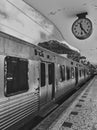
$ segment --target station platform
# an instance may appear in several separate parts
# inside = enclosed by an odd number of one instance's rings
[[[54,122],[53,123],[50,127],[49,130],[97,130],[97,76],[95,76],[93,80],[89,83],[85,90],[81,93],[73,103],[67,110],[68,111],[64,111],[66,112],[62,114],[63,115],[58,118],[60,119],[58,119]]]
[[[97,130],[97,76],[95,76],[89,83],[85,88],[69,106],[68,108],[64,109],[64,111],[53,121],[49,127],[46,127],[46,123],[49,124],[49,121],[53,119],[54,114],[49,117],[48,116],[48,120],[45,120],[44,123],[42,123],[37,127],[33,130]],[[64,106],[61,106],[61,108],[64,108]],[[57,112],[58,114],[58,111]]]

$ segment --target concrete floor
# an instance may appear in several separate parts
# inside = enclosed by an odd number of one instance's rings
[[[59,122],[57,119],[57,122],[52,126],[50,130],[97,130],[97,76],[95,76],[95,78],[91,81],[87,87],[79,96],[74,103],[70,106],[69,110],[62,115],[65,117],[60,117]],[[63,123],[60,126],[61,119]]]

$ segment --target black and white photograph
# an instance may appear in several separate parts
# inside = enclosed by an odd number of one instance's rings
[[[97,130],[97,0],[0,0],[0,130]]]

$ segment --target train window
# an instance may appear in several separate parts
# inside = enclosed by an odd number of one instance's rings
[[[27,91],[29,87],[28,84],[28,61],[24,59],[13,57],[9,57],[8,55],[5,59],[5,64],[4,68],[5,66],[4,72],[5,70],[5,91],[6,89],[5,94],[7,96],[9,96],[21,93]]]
[[[70,68],[68,67],[66,67],[67,79],[68,81],[70,78]]]
[[[63,81],[65,80],[65,66],[64,65],[60,65],[60,80]]]
[[[86,75],[85,69],[84,68],[84,78]]]
[[[37,55],[37,50],[35,48],[34,52],[35,50],[35,55]]]
[[[63,64],[62,69],[62,75],[63,77],[62,78],[64,82],[65,79],[65,66]]]
[[[82,75],[84,75],[84,70],[82,68]]]
[[[82,73],[81,75],[81,70],[79,70],[79,74],[81,78]]]
[[[60,68],[60,80],[62,83],[62,67],[61,64],[59,70]]]
[[[74,69],[75,68],[71,67],[71,77],[73,80],[74,76]]]
[[[45,86],[45,63],[41,63],[41,87]]]
[[[48,64],[48,83],[51,84],[53,83],[54,79],[54,64],[50,63],[52,64]]]

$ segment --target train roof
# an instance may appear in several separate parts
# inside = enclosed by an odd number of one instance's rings
[[[1,31],[0,32],[0,36],[6,38],[20,43],[21,44],[30,45],[28,46],[33,46],[33,48],[37,48],[43,51],[48,52],[53,55],[56,56],[63,58],[68,61],[71,62],[73,62],[80,66],[86,66],[76,61],[74,61],[71,59],[69,59],[56,53],[51,51],[39,46],[37,46],[32,43],[30,43],[26,41],[20,39],[16,37]]]

